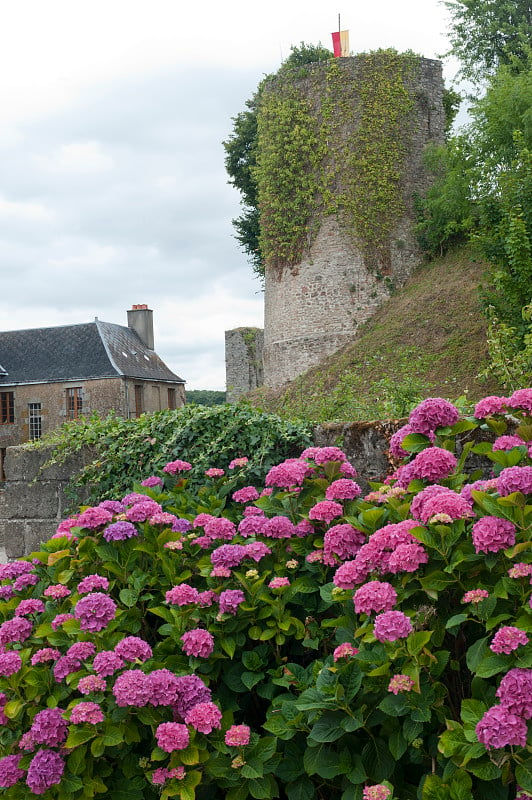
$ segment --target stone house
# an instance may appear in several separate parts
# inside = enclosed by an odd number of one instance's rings
[[[181,407],[185,402],[185,381],[172,372],[154,351],[153,312],[145,305],[135,305],[127,312],[128,326],[123,326],[98,320],[89,323],[5,332],[0,332],[0,481],[3,477],[3,457],[7,447],[38,439],[46,432],[67,421],[96,412],[104,416],[111,410],[124,417],[138,417],[141,413]]]

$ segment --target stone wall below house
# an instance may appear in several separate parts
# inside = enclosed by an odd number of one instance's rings
[[[225,332],[226,389],[228,402],[236,402],[241,396],[263,384],[263,355],[264,333],[262,329],[254,327],[240,327]]]

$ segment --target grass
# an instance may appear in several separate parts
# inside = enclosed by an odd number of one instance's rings
[[[464,247],[416,269],[404,287],[391,297],[359,331],[353,342],[327,358],[292,382],[277,390],[262,388],[248,396],[252,404],[285,417],[306,419],[315,422],[365,420],[403,417],[424,397],[432,395],[456,401],[465,407],[488,394],[502,393],[502,388],[494,381],[480,381],[476,376],[487,365],[486,322],[478,303],[478,288],[487,269],[486,264],[476,259],[471,250]]]

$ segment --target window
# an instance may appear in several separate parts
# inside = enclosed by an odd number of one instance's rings
[[[15,420],[14,415],[14,392],[0,392],[0,424],[13,424]]]
[[[32,441],[40,439],[42,435],[42,426],[41,403],[30,403],[28,406],[28,416],[29,436],[29,440]]]
[[[176,409],[176,392],[175,388],[168,388],[168,409],[172,409],[170,410]]]
[[[66,413],[68,419],[77,419],[81,416],[83,407],[82,392],[82,388],[80,387],[66,388]]]
[[[134,385],[135,407],[135,416],[138,417],[143,413],[143,398],[142,385]]]

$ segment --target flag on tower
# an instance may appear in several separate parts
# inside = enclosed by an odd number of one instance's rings
[[[333,47],[333,51],[334,57],[346,57],[350,55],[349,40],[349,30],[340,30],[332,33]]]

